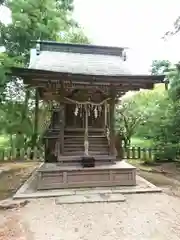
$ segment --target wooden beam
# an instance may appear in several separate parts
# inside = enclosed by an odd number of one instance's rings
[[[11,74],[9,75],[15,76],[24,77],[26,76],[35,78],[39,77],[45,79],[43,78],[56,79],[71,80],[80,79],[84,80],[85,79],[89,79],[92,81],[102,81],[104,80],[110,82],[114,80],[114,81],[118,81],[124,79],[131,79],[131,81],[134,81],[134,79],[139,79],[150,80],[153,82],[157,82],[159,83],[164,81],[165,75],[105,75],[79,74],[63,72],[57,72],[46,70],[31,69],[27,68],[22,68],[12,67],[11,70]]]
[[[109,79],[99,79],[94,80],[90,79],[89,80],[85,78],[83,79],[68,79],[70,80],[64,79],[58,79],[48,78],[50,79],[39,78],[35,77],[37,78],[28,78],[24,79],[24,83],[26,84],[35,85],[40,83],[48,87],[52,85],[56,86],[57,88],[68,85],[77,85],[75,84],[84,85],[93,85],[97,86],[100,85],[112,86],[110,85],[118,86],[122,84],[123,85],[127,85],[131,84],[132,85],[147,84],[151,84],[160,83],[156,81],[148,78],[149,79],[144,78],[146,79],[139,78],[141,79],[135,78],[133,79],[129,78],[121,77],[118,79],[109,78]]]
[[[154,84],[152,83],[137,83],[131,84],[133,83],[128,83],[112,84],[108,86],[106,85],[100,84],[102,85],[88,84],[82,84],[76,83],[78,84],[67,85],[62,88],[62,86],[54,84],[48,85],[46,83],[42,83],[36,82],[38,83],[31,83],[31,86],[34,87],[38,87],[47,89],[50,91],[55,89],[60,90],[62,89],[65,90],[81,89],[91,89],[93,88],[102,89],[102,91],[104,91],[108,92],[108,90],[113,88],[117,90],[118,91],[124,91],[124,92],[132,90],[147,89],[152,89]]]

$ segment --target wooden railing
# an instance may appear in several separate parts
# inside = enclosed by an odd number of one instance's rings
[[[16,148],[10,149],[0,149],[0,161],[22,161],[27,160],[44,161],[45,154],[44,153],[44,148],[39,149],[35,147],[34,149],[29,148],[25,149],[14,149]],[[140,159],[144,161],[149,160],[155,160],[155,158],[159,153],[163,152],[163,149],[146,148],[136,147],[129,147],[125,148],[122,148],[122,158],[120,159]],[[177,160],[180,159],[180,150],[178,150],[175,157]]]
[[[123,149],[123,158],[126,159],[140,159],[144,161],[151,161],[149,160],[155,161],[153,160],[157,161],[161,160],[164,161],[169,160],[169,161],[173,159],[177,160],[180,159],[180,149],[177,149],[177,151],[170,154],[166,153],[165,155],[165,151],[166,152],[164,148],[151,148],[133,147],[129,147],[125,148],[121,148]]]
[[[123,158],[126,159],[153,159],[154,154],[157,152],[157,149],[146,148],[136,147],[128,147],[126,148],[122,148],[123,152]]]
[[[30,148],[24,149],[14,149],[16,148],[10,149],[0,149],[0,161],[20,161],[31,160],[40,161],[44,161],[45,156],[44,153],[44,149],[39,149],[35,147],[34,149]]]
[[[105,132],[108,142],[109,147],[110,145],[110,129],[108,127],[107,125],[105,131],[107,132]]]

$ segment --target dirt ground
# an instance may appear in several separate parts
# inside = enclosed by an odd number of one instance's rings
[[[161,187],[165,193],[172,196],[176,196],[180,198],[180,163],[178,162],[174,162],[176,163],[164,163],[157,166],[145,166],[140,164],[136,164],[137,170],[139,175],[155,185]]]
[[[11,197],[17,190],[28,178],[32,172],[39,164],[40,163],[32,162],[18,163],[20,162],[16,163],[1,163],[0,166],[0,170],[1,170],[4,172],[0,173],[0,200],[2,200]]]
[[[3,211],[0,211],[0,240],[44,240],[49,239],[54,240],[69,239],[76,240],[104,239],[113,240],[117,239],[130,240],[146,240],[150,239],[159,240],[180,239],[180,209],[179,205],[180,199],[180,163],[174,163],[162,164],[158,166],[145,166],[135,162],[138,169],[138,174],[157,186],[159,186],[163,189],[164,193],[160,194],[138,194],[126,196],[127,201],[124,203],[114,203],[63,205],[55,205],[55,198],[47,199],[41,199],[31,200],[29,204],[23,208]],[[29,176],[38,165],[37,163],[31,163],[14,163],[0,164],[0,169],[4,169],[7,171],[0,174],[0,200],[11,196]]]
[[[62,240],[66,239],[77,240],[102,240],[100,239],[109,240],[170,240],[180,240],[180,211],[179,198],[162,193],[154,194],[148,194],[138,194],[126,195],[126,202],[116,203],[105,203],[57,205],[54,198],[50,198],[31,200],[31,202],[23,208],[15,211],[8,212],[3,222],[0,215],[0,240]]]

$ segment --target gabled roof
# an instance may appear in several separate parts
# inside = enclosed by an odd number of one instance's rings
[[[118,56],[105,55],[95,54],[86,54],[66,52],[58,52],[42,51],[39,55],[35,57],[33,61],[31,59],[31,63],[29,68],[34,69],[43,70],[47,70],[57,72],[65,72],[75,74],[98,75],[105,75],[109,76],[116,75],[124,75],[131,74],[127,67],[125,62]]]
[[[31,56],[29,68],[34,69],[41,70],[45,70],[57,72],[65,72],[73,74],[100,75],[114,76],[131,74],[128,68],[126,62],[122,58],[123,48],[108,47],[92,45],[69,44],[46,42],[40,42],[40,48],[39,55],[33,53]]]
[[[151,89],[155,83],[163,82],[164,79],[164,75],[138,75],[130,72],[125,61],[123,61],[123,54],[124,48],[77,44],[66,44],[54,42],[42,42],[38,42],[36,50],[32,48],[29,68],[11,68],[11,76],[22,77],[25,83],[32,86],[36,86],[39,84],[42,86],[46,86],[51,83],[58,86],[59,82],[65,84],[70,81],[81,87],[85,84],[94,86],[101,85],[105,85],[115,89],[118,91],[136,90],[142,88]]]

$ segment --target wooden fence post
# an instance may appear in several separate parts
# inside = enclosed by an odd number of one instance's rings
[[[135,147],[132,147],[132,159],[135,159],[136,157],[135,151]]]
[[[139,146],[137,150],[138,150],[138,153],[137,158],[140,159],[141,159],[141,148]]]
[[[148,154],[149,160],[152,160],[152,149],[150,147],[148,150]]]

